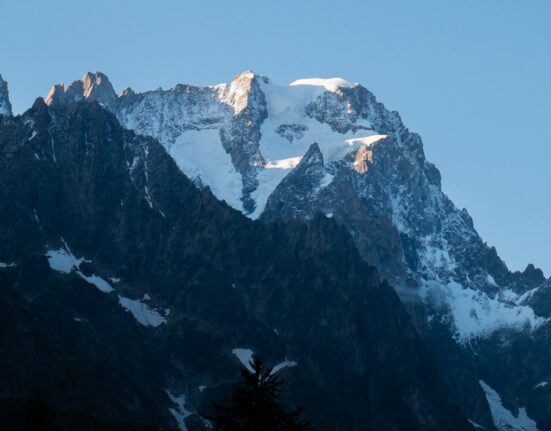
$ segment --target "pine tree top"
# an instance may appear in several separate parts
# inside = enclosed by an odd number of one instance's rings
[[[224,404],[213,403],[215,414],[209,419],[213,422],[215,431],[302,431],[310,429],[310,422],[301,418],[303,409],[299,408],[287,412],[282,405],[280,398],[283,382],[276,374],[272,372],[272,367],[268,366],[258,357],[254,357],[250,364],[252,371],[245,367],[241,368],[242,381],[234,387],[230,399]]]

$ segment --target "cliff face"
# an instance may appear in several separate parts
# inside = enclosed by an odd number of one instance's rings
[[[8,116],[12,116],[12,109],[11,104],[9,99],[9,95],[7,82],[3,79],[0,74],[0,115]]]

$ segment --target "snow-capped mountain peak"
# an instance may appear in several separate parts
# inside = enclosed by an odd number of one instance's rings
[[[122,125],[139,133],[157,138],[185,173],[199,187],[209,186],[216,196],[253,219],[310,218],[319,212],[335,218],[350,230],[363,257],[380,269],[384,277],[394,284],[416,287],[423,300],[433,308],[437,316],[449,316],[458,340],[488,335],[498,328],[534,329],[547,321],[532,313],[528,303],[507,304],[498,293],[501,288],[509,288],[521,295],[538,284],[518,282],[495,253],[480,239],[467,212],[456,208],[442,191],[439,171],[425,159],[421,138],[407,129],[396,112],[388,111],[366,88],[339,78],[314,78],[297,80],[288,85],[277,85],[264,76],[245,70],[229,83],[206,87],[178,85],[171,89],[136,93],[128,89],[118,99],[104,74],[88,74],[67,88],[54,87],[47,101],[96,100],[114,111]],[[459,299],[470,297],[468,304]]]
[[[440,171],[425,158],[421,137],[407,129],[396,112],[389,111],[365,87],[336,78],[314,78],[295,81],[289,85],[278,85],[261,75],[246,70],[228,83],[204,87],[179,84],[169,90],[161,89],[139,93],[127,89],[117,98],[105,74],[88,74],[68,87],[54,86],[47,100],[49,105],[85,100],[96,101],[113,112],[123,127],[157,139],[183,172],[200,188],[209,186],[214,195],[250,218],[266,221],[298,219],[328,222],[320,214],[332,219],[349,233],[363,259],[377,267],[413,311],[412,315],[420,332],[447,374],[450,386],[473,412],[480,412],[480,404],[476,405],[476,393],[482,396],[478,374],[492,370],[487,381],[503,396],[504,403],[515,404],[511,394],[521,393],[527,398],[525,387],[539,396],[546,390],[539,386],[537,393],[531,389],[549,377],[548,344],[551,313],[549,298],[551,281],[531,265],[522,273],[509,271],[496,252],[481,239],[467,211],[458,209],[442,191]],[[535,374],[510,369],[516,357],[524,363],[537,363]],[[148,208],[155,210],[148,189],[144,188]],[[343,265],[342,279],[355,276]],[[501,380],[517,380],[507,387],[496,385]],[[484,417],[472,417],[487,427]],[[348,241],[348,235],[340,235],[339,240]]]
[[[8,85],[6,81],[2,77],[0,74],[0,115],[11,116],[12,114],[12,109],[11,104],[9,98]]]
[[[230,84],[223,84],[216,87],[219,91],[219,97],[221,102],[230,106],[236,115],[242,112],[254,99],[256,95],[255,92],[258,92],[258,80],[262,79],[267,81],[267,78],[260,76],[249,70],[237,75]]]

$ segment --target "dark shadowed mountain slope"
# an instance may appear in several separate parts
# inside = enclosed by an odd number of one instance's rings
[[[199,415],[206,411],[209,399],[222,397],[236,377],[239,365],[253,352],[275,365],[288,383],[287,404],[303,403],[317,430],[471,430],[466,417],[454,402],[393,289],[380,281],[377,272],[362,261],[350,236],[336,222],[319,215],[305,224],[298,222],[265,224],[249,220],[188,180],[159,143],[121,128],[115,116],[96,103],[74,102],[47,107],[40,98],[22,117],[0,117],[0,263],[1,313],[0,396],[26,398],[39,386],[56,408],[78,410],[103,416],[200,429],[205,426]]]

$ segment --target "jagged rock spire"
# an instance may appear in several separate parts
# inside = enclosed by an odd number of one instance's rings
[[[8,85],[6,81],[2,77],[0,73],[0,115],[4,115],[11,116],[12,114],[12,107],[9,98]]]
[[[74,82],[66,88],[64,85],[59,84],[52,87],[46,99],[46,104],[51,105],[58,103],[67,103],[71,101],[85,100],[96,101],[104,106],[111,111],[115,111],[118,98],[107,76],[100,72],[92,73],[87,71],[81,80]]]
[[[86,99],[93,100],[103,104],[113,112],[115,109],[117,100],[117,96],[112,85],[106,75],[100,72],[94,74],[87,72],[82,79],[83,85],[83,94]]]
[[[262,92],[258,84],[259,80],[266,82],[269,82],[268,78],[257,74],[250,70],[248,70],[235,76],[233,80],[229,85],[225,87],[221,95],[221,100],[234,108],[234,113],[239,114],[254,103],[256,99],[263,98]]]

